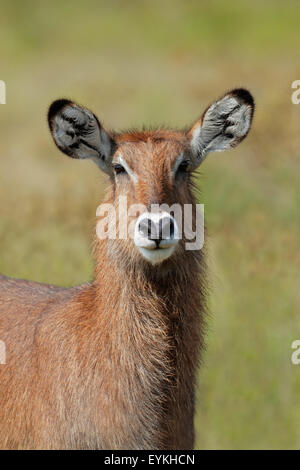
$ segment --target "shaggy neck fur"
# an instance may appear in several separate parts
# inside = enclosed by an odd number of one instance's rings
[[[105,438],[104,447],[150,449],[192,448],[194,441],[194,430],[193,423],[195,376],[199,351],[203,344],[203,314],[205,310],[205,275],[203,252],[186,252],[185,258],[177,259],[177,267],[173,266],[171,270],[140,264],[126,267],[107,255],[109,242],[96,239],[94,247],[96,262],[96,273],[93,288],[94,301],[98,307],[97,315],[100,320],[101,335],[105,338],[105,349],[102,353],[101,363],[102,371],[102,390],[109,390],[102,398],[101,409],[104,416],[110,417],[104,423],[103,434]]]

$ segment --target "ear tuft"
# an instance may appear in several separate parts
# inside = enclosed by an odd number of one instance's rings
[[[73,102],[67,99],[58,99],[51,104],[48,111],[48,122],[51,133],[53,131],[54,119],[55,116],[62,111],[63,108],[68,105],[72,106]]]
[[[247,89],[240,88],[238,89],[234,89],[228,93],[235,97],[241,101],[244,101],[244,103],[250,106],[253,111],[254,111],[255,104],[253,96],[250,93]]]

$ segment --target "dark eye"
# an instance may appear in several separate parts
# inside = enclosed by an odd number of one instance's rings
[[[115,164],[114,166],[113,164],[113,168],[116,175],[119,174],[124,173],[126,172],[123,166],[119,164]]]
[[[177,172],[178,173],[184,173],[188,170],[189,164],[189,160],[183,160],[178,167]]]

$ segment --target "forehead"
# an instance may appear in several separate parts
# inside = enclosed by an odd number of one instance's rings
[[[157,131],[127,132],[115,136],[115,138],[118,148],[115,155],[121,154],[122,156],[131,167],[136,169],[155,164],[169,167],[176,161],[177,157],[185,151],[187,147],[187,143],[185,133],[178,131],[164,131],[161,130]]]

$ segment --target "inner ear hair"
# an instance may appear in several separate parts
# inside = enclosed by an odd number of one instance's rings
[[[254,111],[254,100],[251,94],[245,89],[233,89],[209,106],[203,114],[201,119],[196,122],[189,133],[192,150],[196,158],[196,164],[199,164],[205,158],[208,153],[215,151],[221,151],[232,148],[239,144],[247,135],[250,129]]]
[[[56,100],[49,108],[48,117],[49,127],[54,140],[59,149],[70,157],[78,159],[91,159],[104,171],[109,172],[109,163],[113,151],[115,147],[113,139],[105,130],[100,123],[97,117],[89,110],[67,99]]]

